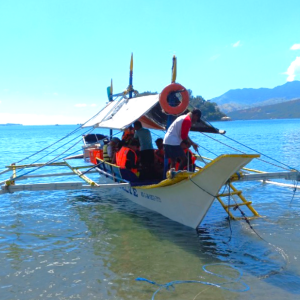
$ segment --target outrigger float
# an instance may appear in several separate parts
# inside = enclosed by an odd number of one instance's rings
[[[241,190],[237,190],[232,184],[235,182],[260,180],[269,183],[283,185],[289,187],[296,187],[298,186],[269,180],[282,179],[294,181],[300,181],[300,173],[296,170],[283,167],[284,171],[272,173],[245,168],[248,163],[254,159],[259,159],[260,154],[224,154],[213,159],[197,156],[198,164],[194,172],[186,171],[177,172],[169,171],[166,178],[162,180],[142,181],[129,170],[120,168],[116,165],[104,161],[101,156],[92,158],[93,164],[77,165],[78,159],[90,158],[90,154],[97,152],[95,147],[101,148],[105,135],[91,133],[95,128],[110,129],[110,139],[113,135],[113,130],[123,131],[138,119],[146,129],[166,130],[177,116],[169,114],[175,111],[176,115],[186,113],[192,109],[186,100],[186,89],[175,82],[176,78],[176,57],[173,58],[172,77],[172,83],[159,95],[140,96],[133,88],[132,82],[133,68],[133,59],[131,55],[129,85],[126,91],[118,94],[113,94],[112,83],[108,90],[109,103],[92,118],[62,139],[59,142],[84,128],[89,128],[83,136],[83,154],[72,156],[67,155],[68,151],[80,142],[78,141],[72,144],[69,148],[45,163],[35,163],[25,164],[13,163],[5,168],[0,174],[12,171],[11,177],[0,182],[1,186],[0,194],[28,191],[81,190],[98,190],[119,188],[119,191],[132,201],[149,209],[157,212],[172,220],[193,228],[197,228],[207,213],[216,198],[232,219],[237,219],[233,213],[235,209],[245,205],[254,217],[260,217],[250,202],[244,198]],[[20,180],[31,179],[70,176],[75,174],[83,181],[79,182],[54,182],[27,184],[17,184]],[[202,121],[190,129],[194,132],[221,134],[225,136],[225,132],[214,127],[206,121]],[[61,173],[57,171],[47,174],[28,175],[45,167],[50,168],[68,168],[69,172]],[[96,171],[105,182],[101,184],[87,176]],[[232,197],[235,202],[231,205],[226,205],[222,198]],[[25,160],[44,151],[47,147],[25,158]],[[165,95],[163,100],[161,95]]]

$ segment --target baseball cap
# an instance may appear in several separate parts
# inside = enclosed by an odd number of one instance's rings
[[[192,111],[192,115],[193,114],[199,115],[198,116],[197,122],[200,122],[201,116],[202,114],[200,110],[199,109],[195,109]]]
[[[116,137],[114,137],[110,140],[115,143],[119,143],[120,141],[120,139]]]

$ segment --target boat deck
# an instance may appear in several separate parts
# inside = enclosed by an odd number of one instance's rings
[[[176,172],[175,176],[169,176],[169,178],[163,180],[161,179],[144,180],[140,180],[134,173],[127,169],[123,169],[111,163],[105,162],[101,159],[97,158],[98,163],[97,168],[98,172],[102,174],[108,178],[109,176],[115,182],[125,182],[129,183],[133,187],[145,188],[170,186],[179,182],[185,180],[190,176],[196,174],[193,172],[189,172],[185,171],[181,172]]]

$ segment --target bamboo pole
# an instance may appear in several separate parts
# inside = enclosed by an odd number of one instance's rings
[[[81,182],[67,182],[63,183],[59,182],[54,182],[56,183],[44,183],[32,184],[18,185],[2,186],[0,192],[0,194],[9,193],[11,193],[23,191],[43,191],[66,190],[76,190],[97,189],[104,189],[117,188],[127,186],[129,186],[129,183],[119,183],[107,184],[91,185],[87,185]]]
[[[12,170],[14,168],[18,169],[25,168],[29,168],[45,166],[45,163],[41,163],[37,164],[21,165],[10,166],[12,165],[8,166],[4,166],[7,168],[9,168],[9,170]],[[63,162],[59,162],[57,163],[51,163],[46,166],[65,166],[67,165]]]

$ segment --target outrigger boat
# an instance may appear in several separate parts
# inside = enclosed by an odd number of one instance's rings
[[[95,145],[100,149],[106,136],[98,134],[92,135],[91,131],[97,128],[110,130],[109,134],[112,139],[113,130],[123,131],[138,119],[146,129],[166,130],[176,117],[167,112],[169,107],[171,113],[175,109],[176,115],[186,113],[191,110],[186,100],[186,89],[175,82],[176,78],[176,57],[173,58],[172,77],[172,83],[161,94],[143,96],[139,97],[132,84],[133,66],[133,59],[131,55],[129,85],[126,91],[118,94],[113,94],[112,82],[108,90],[109,101],[104,108],[88,121],[79,127],[79,129],[90,128],[87,135],[84,135],[83,155],[69,156],[60,161],[56,159],[66,154],[67,150],[45,163],[34,163],[23,165],[14,163],[4,169],[0,174],[12,171],[10,178],[2,181],[0,194],[28,191],[59,190],[113,189],[117,188],[130,200],[149,209],[157,212],[172,220],[193,228],[197,228],[207,213],[215,199],[219,201],[230,216],[235,219],[232,209],[244,205],[250,210],[254,217],[260,217],[250,202],[245,199],[240,191],[233,186],[233,182],[239,181],[261,180],[266,181],[272,179],[300,180],[300,173],[294,169],[275,173],[263,172],[245,168],[249,162],[260,157],[260,154],[223,154],[212,160],[198,156],[199,165],[194,172],[187,171],[175,172],[171,170],[163,180],[142,181],[128,169],[124,169],[104,161],[101,156],[92,158],[95,165],[87,164],[80,166],[71,165],[75,158],[89,158],[90,154],[95,152]],[[16,184],[18,180],[57,176],[69,176],[73,174],[78,176],[84,182],[61,182],[26,184]],[[214,127],[202,119],[198,124],[192,126],[191,131],[196,132],[218,134],[225,134],[225,132]],[[28,174],[44,167],[67,167],[71,172],[32,175]],[[105,183],[99,183],[87,176],[94,171],[99,173],[101,178],[105,179]],[[235,201],[234,205],[227,205],[222,201],[222,197],[234,197]],[[30,168],[31,171],[20,174],[21,170]],[[222,188],[227,185],[228,191]],[[165,93],[165,99],[161,98]]]

